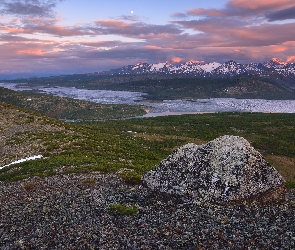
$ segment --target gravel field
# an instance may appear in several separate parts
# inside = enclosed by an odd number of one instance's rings
[[[0,249],[120,249],[295,249],[295,189],[287,190],[286,201],[280,204],[264,205],[256,203],[224,206],[212,205],[197,206],[193,201],[180,199],[175,197],[166,197],[152,193],[141,186],[128,186],[115,174],[109,174],[92,173],[88,174],[58,175],[41,179],[36,177],[21,181],[10,183],[0,183]],[[123,215],[118,212],[113,212],[108,209],[110,204],[116,203],[136,205],[138,209],[137,214],[132,216]]]

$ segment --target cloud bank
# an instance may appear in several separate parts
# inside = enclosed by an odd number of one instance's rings
[[[147,18],[143,16],[127,15],[106,19],[99,19],[86,23],[74,23],[70,25],[65,25],[61,17],[55,11],[61,0],[16,0],[12,1],[2,0],[0,4],[0,25],[1,67],[0,72],[38,72],[67,73],[90,72],[104,70],[142,61],[151,62],[165,61],[182,62],[189,60],[196,60],[208,62],[217,61],[222,62],[232,59],[241,62],[257,62],[266,60],[273,57],[278,57],[281,61],[295,62],[295,7],[294,0],[259,0],[255,1],[243,0],[229,0],[221,9],[205,8],[191,8],[184,12],[170,12],[170,19],[166,23],[158,24],[149,23]]]
[[[28,16],[32,16],[45,17],[54,15],[53,9],[55,8],[58,3],[62,1],[62,0],[30,0],[13,0],[11,1],[3,0],[0,2],[1,12],[2,14],[15,15]]]

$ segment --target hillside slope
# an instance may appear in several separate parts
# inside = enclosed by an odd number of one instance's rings
[[[67,129],[66,129],[61,122],[33,112],[11,105],[0,102],[0,114],[1,112],[0,127],[0,166],[4,165],[16,160],[41,154],[45,154],[50,145],[45,135],[52,134],[56,135],[65,133],[70,134],[76,133]],[[60,144],[60,149],[63,147]]]
[[[177,147],[190,142],[200,144],[226,134],[238,135],[245,138],[271,162],[286,179],[295,180],[294,170],[295,140],[294,128],[295,124],[294,114],[232,113],[224,113],[147,118],[143,119],[117,120],[98,122],[90,122],[68,123],[53,119],[40,114],[25,110],[8,104],[0,103],[0,167],[21,159],[42,154],[43,158],[35,161],[25,162],[0,169],[0,181],[22,179],[32,176],[46,176],[58,173],[85,172],[101,171],[106,172],[118,171],[123,168],[133,169],[137,173],[142,174],[154,167]]]
[[[135,81],[127,83],[112,84],[109,88],[112,90],[125,90],[142,92],[149,93],[145,98],[154,100],[173,99],[186,99],[219,98],[239,98],[262,99],[295,99],[295,92],[288,90],[282,86],[275,83],[269,80],[257,77],[241,77],[237,78],[230,78],[226,79],[218,78],[177,78],[171,79],[151,80]]]
[[[128,168],[129,173],[139,172],[141,174],[153,168],[176,148],[188,142],[203,143],[224,134],[232,134],[244,137],[277,166],[280,173],[294,184],[295,176],[295,133],[295,114],[264,114],[230,113],[194,115],[177,116],[127,120],[81,123],[66,123],[46,117],[42,115],[0,102],[0,165],[29,156],[41,154],[45,156],[43,159],[10,166],[0,170],[0,249],[98,249],[129,249],[133,247],[143,249],[156,249],[160,245],[167,249],[241,249],[245,246],[254,248],[258,246],[262,249],[294,249],[295,189],[288,189],[285,201],[276,205],[243,204],[220,206],[198,206],[195,201],[183,200],[178,197],[160,195],[149,191],[140,185],[128,185],[118,174],[101,172],[113,172]],[[112,207],[125,207],[125,214],[119,210],[113,210]],[[134,212],[133,216],[127,216],[126,210],[132,208]]]
[[[0,101],[19,106],[26,109],[42,113],[46,115],[57,119],[80,120],[95,120],[114,119],[134,116],[138,116],[146,114],[146,106],[118,104],[102,104],[86,101],[76,99],[59,97],[57,96],[36,94],[32,92],[19,92],[0,87]]]

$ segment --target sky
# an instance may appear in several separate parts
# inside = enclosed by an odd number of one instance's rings
[[[263,62],[272,58],[277,58],[284,62],[295,62],[295,0],[156,0],[144,1],[140,0],[48,0],[0,0],[0,74],[32,73],[39,74],[64,74],[97,72],[111,69],[140,62],[155,63],[168,61],[178,63],[182,63],[191,60],[203,62],[224,62],[230,60],[234,60],[241,63],[256,62]]]

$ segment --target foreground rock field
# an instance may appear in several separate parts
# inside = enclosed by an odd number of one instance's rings
[[[0,183],[0,211],[1,215],[0,224],[0,249],[129,249],[295,249],[295,190],[287,190],[286,199],[282,204],[262,205],[256,203],[221,206],[216,205],[204,206],[199,206],[192,201],[173,197],[157,195],[140,186],[128,186],[115,174],[107,174],[93,173],[81,175],[57,175],[43,179],[35,178],[6,184]],[[125,204],[136,205],[138,211],[136,215],[128,216],[109,211],[109,204]]]

